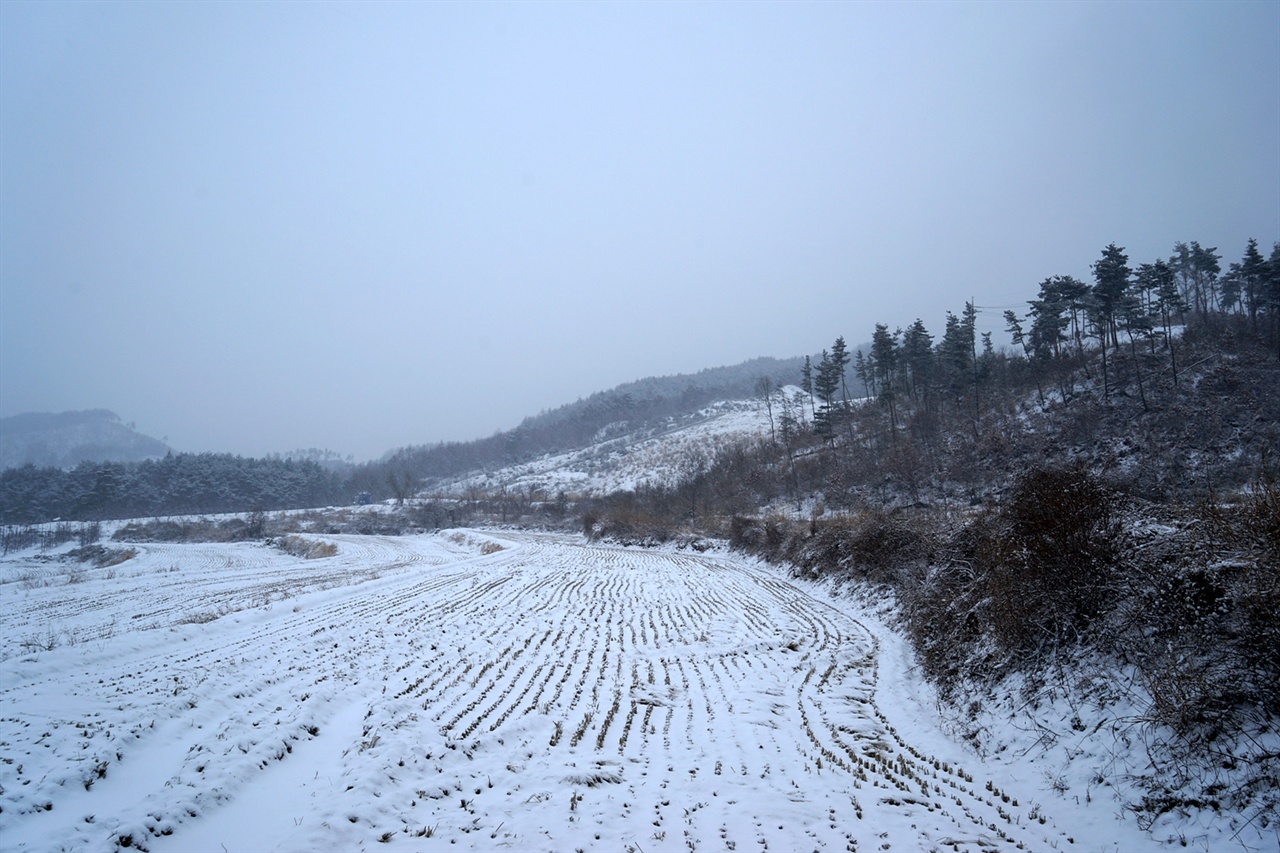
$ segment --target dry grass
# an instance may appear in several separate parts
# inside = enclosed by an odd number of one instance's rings
[[[293,556],[308,559],[316,559],[336,556],[338,550],[336,544],[321,540],[312,540],[292,534],[280,537],[276,542],[276,547],[282,551]]]

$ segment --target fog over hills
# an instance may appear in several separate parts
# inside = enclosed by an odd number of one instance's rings
[[[574,450],[593,444],[598,432],[624,420],[633,428],[668,419],[692,417],[706,405],[752,398],[756,383],[764,376],[776,386],[798,382],[802,358],[759,357],[735,365],[707,368],[694,373],[637,379],[523,419],[516,428],[465,442],[412,445],[388,449],[382,459],[442,450],[503,445],[508,451],[502,462],[523,461],[508,456],[515,448],[529,445],[535,436],[539,452]],[[71,468],[82,462],[132,462],[160,458],[173,450],[164,442],[140,433],[111,410],[97,409],[56,413],[26,413],[0,419],[0,470],[32,464],[38,467]],[[266,458],[308,460],[334,470],[345,470],[353,464],[344,449],[310,448],[266,454]],[[227,448],[205,447],[197,452],[225,453]]]
[[[137,432],[131,424],[124,424],[116,413],[103,409],[54,413],[26,413],[0,419],[0,469],[32,464],[41,467],[70,468],[84,461],[103,462],[133,462],[162,457],[171,450],[164,442]]]

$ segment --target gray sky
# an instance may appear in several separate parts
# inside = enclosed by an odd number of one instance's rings
[[[367,459],[401,444],[480,438],[538,412],[635,378],[820,350],[841,333],[852,343],[868,339],[875,321],[903,327],[919,315],[933,333],[972,296],[982,306],[1022,308],[1046,275],[1082,276],[1109,241],[1127,247],[1133,264],[1169,255],[1177,239],[1217,246],[1229,262],[1256,236],[1266,251],[1280,235],[1280,3],[451,4],[18,2],[0,2],[0,414],[106,407],[181,450],[254,454],[318,445]]]

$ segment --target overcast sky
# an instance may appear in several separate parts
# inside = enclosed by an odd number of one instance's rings
[[[395,3],[33,3],[0,1],[0,414],[107,407],[179,450],[258,454],[315,446],[366,459],[403,444],[478,438],[622,381],[819,350],[843,334],[851,344],[868,339],[875,321],[903,327],[918,316],[938,336],[946,313],[974,297],[996,329],[1002,307],[1023,308],[1047,275],[1091,276],[1089,266],[1109,241],[1127,248],[1133,264],[1170,255],[1174,241],[1197,240],[1238,261],[1249,236],[1268,250],[1280,236],[1280,3]]]

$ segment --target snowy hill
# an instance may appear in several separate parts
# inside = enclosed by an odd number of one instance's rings
[[[83,461],[105,462],[130,462],[162,457],[171,450],[163,442],[137,432],[129,425],[124,424],[114,412],[99,409],[58,413],[26,413],[0,419],[0,469],[33,464],[39,467],[71,468]]]
[[[411,481],[429,489],[479,472],[491,472],[578,450],[625,434],[647,437],[709,417],[704,412],[728,401],[752,400],[758,396],[757,385],[765,380],[775,389],[799,378],[802,359],[757,358],[737,365],[707,369],[695,373],[636,380],[525,419],[518,427],[470,442],[410,446],[391,451],[365,471],[366,489],[377,492],[389,477]]]
[[[692,412],[669,416],[657,425],[633,425],[625,420],[602,427],[590,445],[558,453],[547,453],[534,460],[428,483],[426,493],[463,496],[468,490],[534,492],[552,496],[562,493],[577,497],[600,496],[614,491],[634,489],[639,484],[673,482],[688,472],[688,465],[710,461],[719,450],[733,443],[767,436],[770,431],[770,414],[762,399],[721,401]],[[804,392],[790,385],[779,392],[787,399],[798,400]],[[777,419],[782,396],[774,405],[773,417]]]

